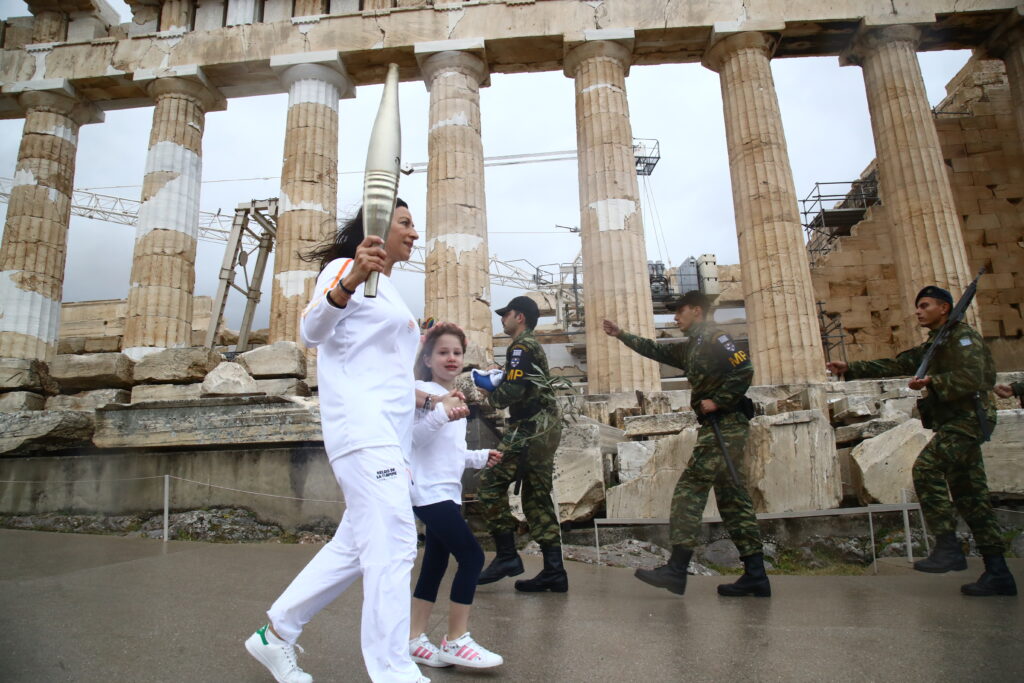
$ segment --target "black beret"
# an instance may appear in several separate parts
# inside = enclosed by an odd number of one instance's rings
[[[668,310],[673,311],[684,306],[699,306],[703,309],[705,313],[709,312],[711,305],[710,299],[704,294],[697,290],[692,290],[687,292],[675,301],[665,305]]]
[[[951,293],[947,290],[934,285],[929,285],[920,290],[915,299],[915,306],[919,300],[926,297],[936,299],[947,303],[952,306],[954,303]]]

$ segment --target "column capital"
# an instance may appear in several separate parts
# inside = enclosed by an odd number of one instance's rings
[[[916,25],[909,23],[880,26],[873,26],[864,21],[850,45],[839,57],[841,66],[856,65],[861,66],[865,58],[877,51],[880,47],[894,43],[908,43],[912,50],[916,51],[921,39],[921,31]]]
[[[614,29],[600,29],[583,31],[582,40],[565,35],[565,54],[563,60],[564,74],[570,78],[575,78],[576,72],[582,62],[595,57],[607,57],[620,62],[626,75],[628,75],[635,41],[635,31],[631,28],[618,28]]]
[[[103,122],[105,114],[92,102],[82,97],[68,79],[43,79],[10,84],[3,86],[3,93],[12,96],[22,110],[26,112],[30,109],[41,111],[50,111],[69,117],[80,125]]]
[[[1005,18],[990,34],[989,38],[980,46],[976,50],[976,55],[980,57],[1001,59],[1012,48],[1024,42],[1024,3],[1009,11]]]
[[[745,31],[725,35],[716,40],[714,35],[702,58],[702,64],[711,71],[719,72],[727,59],[733,54],[744,49],[751,49],[760,50],[764,55],[766,59],[771,59],[778,44],[778,37],[773,34],[761,31]]]
[[[226,100],[219,90],[209,82],[202,69],[195,64],[164,69],[144,69],[133,73],[133,80],[143,85],[148,95],[155,100],[165,95],[182,95],[192,97],[198,101],[206,113],[213,111],[224,111],[227,107]]]
[[[431,89],[431,83],[438,73],[448,70],[460,70],[476,78],[479,86],[490,86],[490,73],[486,58],[486,52],[483,38],[416,43],[414,47],[415,53],[427,90]]]
[[[286,88],[290,88],[292,84],[299,80],[314,79],[330,83],[338,89],[340,99],[355,98],[354,82],[348,73],[338,51],[321,51],[319,52],[297,53],[286,55],[276,55],[271,57],[270,66],[276,73]]]

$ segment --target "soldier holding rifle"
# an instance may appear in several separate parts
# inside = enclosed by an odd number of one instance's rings
[[[675,312],[676,325],[688,336],[685,342],[664,345],[625,332],[613,321],[603,320],[604,333],[617,338],[640,355],[683,369],[691,384],[691,405],[701,424],[692,459],[678,480],[672,500],[670,519],[671,556],[667,564],[652,570],[637,569],[635,576],[646,583],[682,595],[685,591],[688,565],[698,542],[702,514],[711,488],[715,489],[719,510],[731,538],[738,548],[745,567],[744,573],[736,583],[720,585],[717,592],[725,596],[771,596],[771,589],[764,565],[761,537],[751,500],[734,467],[743,455],[753,404],[744,396],[755,372],[746,352],[737,348],[730,336],[716,327],[711,319],[710,299],[698,291],[690,291],[668,307]]]
[[[935,574],[968,568],[962,546],[957,539],[954,506],[970,527],[984,560],[985,570],[977,582],[961,586],[965,596],[1016,595],[1016,585],[1004,559],[1004,544],[990,502],[981,448],[995,423],[996,413],[990,394],[996,378],[993,359],[981,335],[961,320],[973,296],[976,278],[955,308],[950,292],[935,285],[924,287],[915,300],[917,322],[930,330],[927,341],[890,359],[850,362],[834,361],[827,364],[829,371],[848,379],[915,375],[907,384],[912,390],[926,389],[926,396],[918,403],[923,425],[936,432],[913,464],[913,484],[928,525],[937,541],[929,557],[914,563],[914,569]]]

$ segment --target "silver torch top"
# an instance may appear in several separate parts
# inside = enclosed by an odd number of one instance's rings
[[[394,211],[400,174],[401,137],[398,92],[399,70],[397,64],[391,63],[388,68],[380,105],[371,133],[368,149],[364,180],[363,203],[363,218],[365,235],[378,235],[386,242]],[[364,285],[364,297],[376,297],[379,272],[372,272]]]

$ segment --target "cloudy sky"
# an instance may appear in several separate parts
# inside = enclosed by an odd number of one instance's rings
[[[715,253],[721,265],[739,262],[718,75],[697,64],[633,67],[626,82],[634,137],[659,140],[662,160],[640,186],[649,259],[676,266],[691,255]],[[774,59],[772,68],[781,108],[798,196],[805,197],[817,182],[855,180],[875,155],[861,69],[839,66],[836,58]],[[579,235],[554,226],[579,226],[577,170],[574,160],[489,167],[485,170],[490,254],[525,267],[572,262],[580,248]],[[226,111],[208,114],[204,133],[202,211],[231,213],[240,202],[278,196],[288,96],[280,95],[231,99]],[[573,150],[576,144],[573,82],[559,72],[491,76],[491,86],[481,91],[483,145],[485,157]],[[106,122],[81,127],[75,182],[76,188],[139,200],[153,108],[106,112]],[[134,228],[72,216],[64,294],[65,301],[124,298],[127,294],[134,236]],[[355,98],[340,101],[339,215],[354,212],[361,200],[363,167],[370,128],[380,99],[381,86],[359,88]],[[420,81],[400,85],[404,163],[426,162],[429,95]],[[919,54],[931,105],[945,97],[945,85],[969,58],[966,50]],[[224,248],[222,243],[198,243],[196,293],[214,295]],[[416,173],[402,178],[399,193],[410,204],[423,244],[431,233],[425,217],[426,174]],[[0,177],[13,177],[23,120],[0,121]],[[423,314],[423,275],[401,272],[395,277],[415,315]],[[29,15],[21,0],[0,0],[0,17]],[[268,274],[255,327],[267,326],[271,279]],[[236,292],[228,308],[228,326],[237,329],[243,303]],[[491,298],[500,306],[517,291],[494,286]],[[126,21],[130,14],[123,2],[109,0]]]

